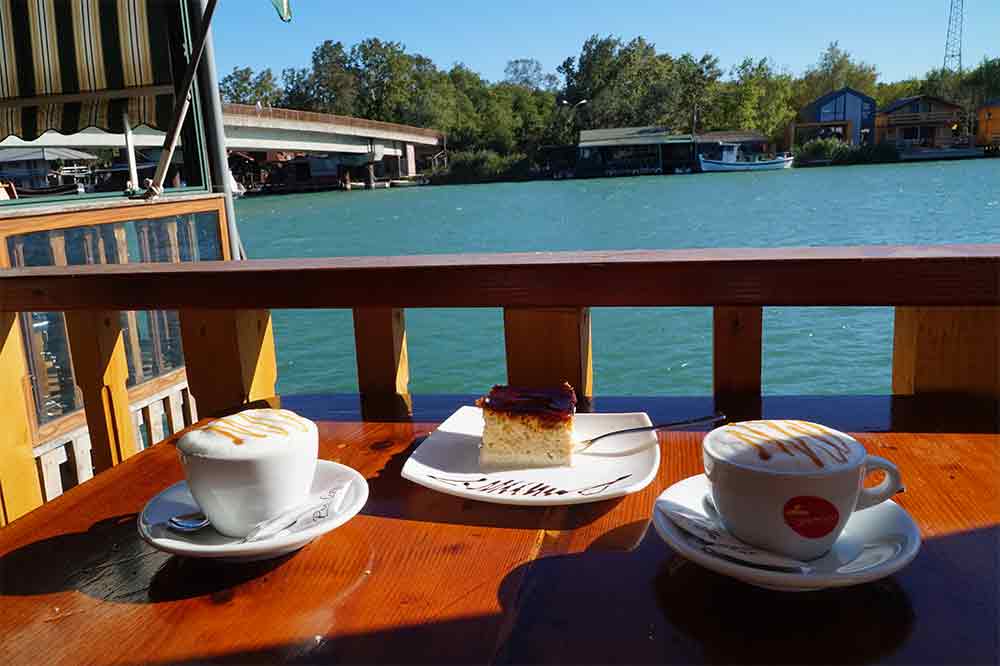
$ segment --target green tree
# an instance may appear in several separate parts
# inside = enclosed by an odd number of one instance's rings
[[[1000,57],[991,59],[986,58],[974,69],[968,72],[963,81],[963,86],[969,89],[971,98],[977,106],[989,100],[1000,97]]]
[[[683,128],[685,132],[700,132],[704,127],[700,118],[711,118],[713,105],[718,99],[719,88],[718,84],[721,74],[717,57],[707,54],[696,60],[691,54],[685,54],[673,61],[672,83],[675,89],[674,96],[664,119],[667,125],[676,128]]]
[[[283,95],[279,104],[283,108],[307,111],[318,111],[313,90],[314,81],[309,68],[287,68],[282,71]]]
[[[793,80],[790,74],[777,71],[768,59],[755,60],[747,58],[731,70],[731,80],[719,84],[717,99],[706,119],[706,125],[718,129],[735,129],[756,130],[775,140],[781,137],[785,127],[795,114],[791,101]]]
[[[521,59],[509,60],[506,66],[504,82],[536,90],[555,91],[559,84],[558,77],[550,73],[545,73],[541,63],[534,59]]]
[[[879,109],[880,108],[895,100],[920,94],[923,81],[917,78],[912,78],[894,82],[878,82],[873,96]]]
[[[344,115],[355,115],[358,89],[355,72],[352,66],[351,56],[345,49],[342,43],[326,40],[312,52],[312,70],[310,76],[310,93],[312,97],[311,107],[322,112]]]
[[[664,113],[672,96],[670,86],[673,60],[668,56],[657,54],[653,44],[640,37],[625,43],[620,38],[609,36],[603,38],[593,35],[584,44],[578,58],[567,58],[558,69],[565,81],[564,98],[572,104],[584,99],[588,100],[586,106],[580,107],[574,116],[577,126],[584,129],[591,128],[652,124]]]
[[[406,108],[408,93],[411,87],[413,60],[406,54],[402,44],[395,42],[384,42],[376,38],[369,38],[352,47],[350,54],[351,67],[357,82],[355,112],[362,117],[390,122],[400,117]]]
[[[875,96],[878,73],[876,66],[864,62],[853,60],[848,52],[840,48],[838,42],[833,41],[821,55],[817,63],[806,70],[802,77],[797,80],[794,89],[793,100],[794,108],[797,110],[824,94],[847,86],[866,94]]]
[[[265,106],[273,106],[281,100],[282,92],[270,68],[266,69],[255,75],[250,67],[241,68],[235,67],[231,73],[222,78],[219,84],[220,92],[223,101],[240,104],[253,104],[260,103]]]

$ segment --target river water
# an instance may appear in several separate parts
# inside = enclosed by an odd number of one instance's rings
[[[1000,160],[969,161],[788,170],[781,172],[552,181],[322,193],[250,199],[237,202],[237,216],[249,256],[268,258],[556,250],[645,249],[997,242],[1000,232]],[[892,308],[766,308],[764,318],[763,386],[766,394],[889,393],[891,383]],[[702,395],[711,393],[711,310],[707,308],[596,308],[592,311],[595,393],[599,395]],[[406,315],[412,392],[421,393],[477,393],[505,379],[502,315],[499,309],[407,310]],[[350,311],[285,310],[274,313],[281,394],[358,390]]]

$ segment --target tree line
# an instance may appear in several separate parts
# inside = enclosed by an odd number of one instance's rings
[[[725,129],[755,130],[779,142],[787,124],[805,104],[830,91],[847,85],[873,97],[880,107],[896,98],[928,93],[958,102],[970,111],[986,100],[1000,96],[1000,58],[985,59],[973,69],[960,74],[939,69],[894,83],[881,81],[876,66],[859,60],[833,42],[798,76],[767,60],[748,57],[725,72],[716,56],[658,52],[654,44],[641,37],[626,41],[618,37],[594,35],[585,41],[578,56],[567,58],[554,73],[546,72],[538,61],[526,58],[509,61],[503,81],[491,82],[461,63],[443,70],[425,56],[408,52],[402,43],[369,38],[350,47],[327,40],[313,50],[310,67],[284,69],[278,77],[269,68],[259,72],[237,67],[219,82],[224,101],[338,114],[438,129],[446,133],[449,150],[485,153],[505,159],[531,159],[543,146],[573,144],[580,130],[611,127],[658,125],[680,134]]]

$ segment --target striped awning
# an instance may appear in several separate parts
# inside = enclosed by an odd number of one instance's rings
[[[12,134],[29,141],[52,128],[67,135],[92,126],[116,133],[124,131],[123,116],[127,112],[130,124],[165,129],[170,123],[173,107],[173,76],[171,48],[176,49],[170,38],[170,26],[180,26],[180,3],[176,0],[0,0],[0,140]]]

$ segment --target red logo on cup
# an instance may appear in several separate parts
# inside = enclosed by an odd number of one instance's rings
[[[819,538],[827,535],[835,529],[839,521],[839,512],[833,504],[823,498],[812,496],[799,496],[791,499],[784,505],[784,518],[787,524],[798,534],[807,538]]]

